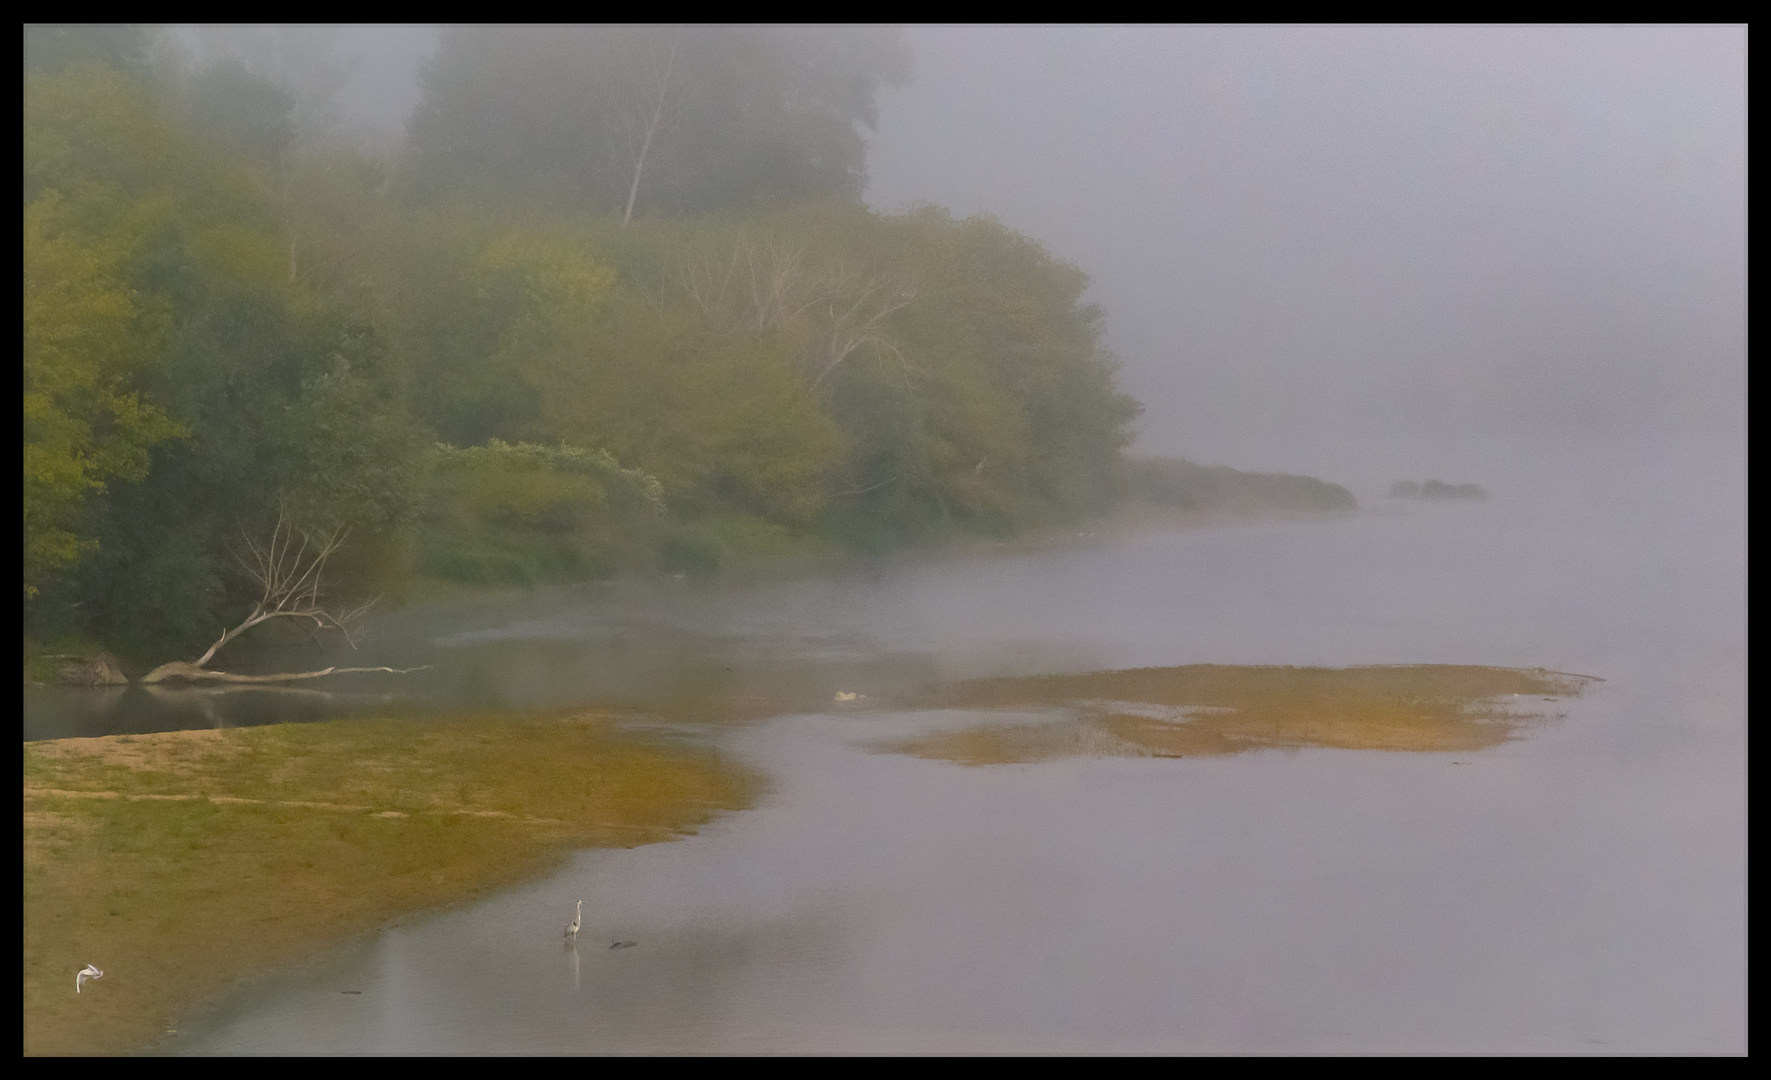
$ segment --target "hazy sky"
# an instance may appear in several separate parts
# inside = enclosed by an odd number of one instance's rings
[[[1742,430],[1745,373],[1745,29],[1724,28],[941,27],[912,29],[916,82],[884,95],[868,198],[886,210],[924,199],[967,213],[987,210],[1090,272],[1130,389],[1145,402],[1144,447],[1251,467],[1408,474],[1408,464],[1479,474],[1496,441],[1524,436],[1645,443],[1667,435]]]
[[[1375,480],[1408,475],[1488,479],[1508,445],[1524,458],[1560,447],[1636,446],[1709,435],[1743,439],[1745,364],[1745,39],[1743,27],[911,27],[915,81],[883,92],[867,198],[885,211],[928,200],[963,214],[990,212],[1090,273],[1130,390],[1146,403],[1141,448],[1239,465]],[[418,61],[435,41],[429,28],[381,27],[346,32],[363,61],[341,95],[356,118],[392,129],[415,102]]]

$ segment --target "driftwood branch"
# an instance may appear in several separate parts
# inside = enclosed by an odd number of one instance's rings
[[[204,669],[189,663],[174,661],[160,666],[143,679],[144,683],[157,683],[174,677],[191,681],[211,681],[235,684],[274,684],[316,678],[341,673],[383,672],[401,674],[430,669],[431,665],[402,669],[386,667],[333,667],[307,672],[263,675],[245,675]]]
[[[326,562],[343,546],[349,533],[341,528],[322,536],[297,528],[281,510],[269,541],[262,544],[246,536],[244,554],[234,553],[249,576],[260,585],[261,593],[249,614],[235,627],[225,630],[195,662],[174,661],[160,665],[140,680],[149,686],[171,679],[241,683],[279,683],[350,672],[405,673],[417,669],[329,667],[318,671],[265,675],[243,675],[211,670],[207,667],[222,647],[256,626],[281,619],[292,620],[316,635],[328,631],[336,632],[355,649],[357,635],[355,627],[375,601],[344,611],[331,610],[323,601]]]

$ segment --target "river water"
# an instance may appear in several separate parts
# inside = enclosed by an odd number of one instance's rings
[[[1346,519],[1093,536],[1042,550],[893,561],[796,580],[721,585],[663,582],[446,606],[390,617],[371,661],[436,665],[392,689],[367,677],[343,693],[206,706],[216,724],[357,711],[548,707],[595,699],[650,707],[675,732],[715,741],[769,776],[767,797],[679,842],[577,855],[562,873],[458,909],[420,915],[244,989],[210,1015],[187,1019],[165,1049],[192,1054],[431,1054],[1021,1052],[1738,1053],[1746,1048],[1745,498],[1740,466],[1650,455],[1587,470],[1541,471],[1483,504],[1389,502]],[[880,741],[979,720],[963,713],[894,711],[893,694],[945,677],[1208,662],[1331,665],[1427,662],[1543,667],[1604,678],[1524,738],[1470,754],[1303,749],[1184,760],[1092,757],[978,768],[875,751]],[[27,731],[188,723],[193,704],[125,696],[27,701]],[[710,722],[697,702],[751,702],[756,720]],[[585,927],[572,947],[559,934],[581,898]]]

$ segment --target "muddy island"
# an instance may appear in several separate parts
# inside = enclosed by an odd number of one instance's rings
[[[1434,479],[1430,479],[1421,484],[1408,480],[1397,481],[1390,490],[1390,498],[1414,498],[1444,500],[1487,500],[1487,495],[1483,488],[1473,483],[1450,484]]]

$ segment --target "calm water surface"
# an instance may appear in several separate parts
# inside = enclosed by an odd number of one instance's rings
[[[459,909],[420,916],[246,988],[212,1015],[186,1019],[167,1049],[194,1054],[813,1052],[1744,1052],[1746,1013],[1744,484],[1737,475],[1640,461],[1627,484],[1544,485],[1483,504],[1395,504],[1345,520],[1133,535],[1031,553],[899,562],[814,579],[717,588],[680,584],[579,591],[391,618],[374,655],[437,666],[405,687],[365,681],[351,694],[287,699],[290,714],[556,705],[595,699],[655,704],[671,725],[749,758],[772,779],[766,800],[676,843],[580,854],[562,874]],[[1186,760],[1105,758],[975,768],[870,751],[879,740],[978,720],[965,714],[892,711],[892,694],[938,677],[1201,662],[1320,664],[1443,662],[1548,667],[1606,678],[1525,739],[1467,755],[1305,750]],[[121,694],[108,709],[39,702],[37,724],[154,724]],[[698,723],[688,704],[725,697],[787,712],[769,721]],[[581,897],[586,923],[575,948],[559,936]],[[277,707],[256,704],[210,722],[251,722]],[[836,689],[868,695],[839,709]],[[191,707],[170,701],[158,723]]]

